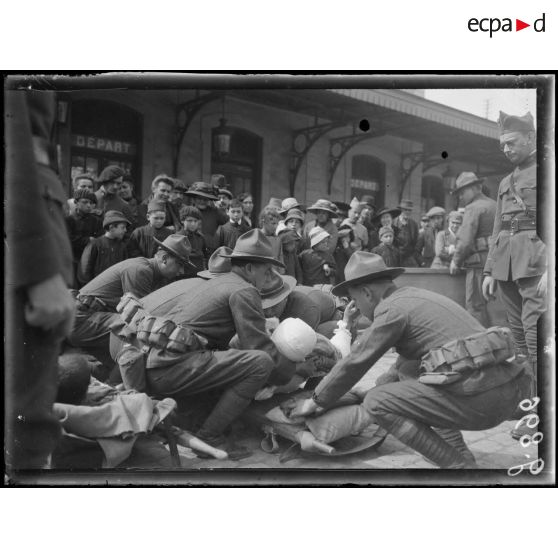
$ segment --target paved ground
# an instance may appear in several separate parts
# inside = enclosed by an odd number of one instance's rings
[[[435,467],[391,436],[388,437],[378,450],[371,449],[355,454],[337,457],[325,457],[308,454],[302,454],[297,458],[281,464],[277,455],[266,453],[260,449],[261,435],[255,431],[244,431],[241,442],[254,451],[251,457],[238,461],[223,461],[200,459],[187,448],[180,448],[182,467],[188,469],[249,469],[256,468],[297,469],[305,468],[318,469],[430,469]],[[464,432],[464,438],[477,460],[479,469],[506,469],[536,459],[536,452],[530,449],[524,449],[517,441],[512,439],[509,433],[516,422],[509,421],[489,430],[477,432]],[[141,468],[166,469],[170,467],[169,455],[162,445],[150,440],[143,440],[138,443],[131,458],[124,464],[127,468]],[[384,356],[366,375],[357,385],[355,389],[367,390],[374,386],[376,378],[390,367],[397,356],[392,352]],[[288,447],[288,442],[284,442],[282,447]]]

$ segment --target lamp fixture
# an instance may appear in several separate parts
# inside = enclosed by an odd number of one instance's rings
[[[222,116],[219,121],[219,126],[214,130],[213,145],[214,153],[220,158],[226,158],[230,153],[232,130],[227,124],[227,121],[225,117],[225,96],[223,96],[222,109]]]

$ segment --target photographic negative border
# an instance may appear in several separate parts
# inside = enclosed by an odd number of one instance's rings
[[[555,110],[555,76],[550,74],[527,73],[505,74],[483,72],[463,74],[404,72],[373,74],[345,74],[336,72],[324,74],[210,73],[140,73],[128,72],[80,76],[63,73],[46,75],[11,75],[8,79],[8,88],[51,89],[61,91],[72,89],[200,89],[204,90],[235,89],[317,89],[332,88],[355,89],[387,89],[424,88],[428,89],[535,88],[537,93],[537,127],[538,159],[537,164],[538,200],[538,229],[547,246],[549,282],[548,309],[539,327],[539,388],[541,400],[538,410],[544,439],[539,446],[539,456],[546,463],[540,474],[534,475],[525,470],[513,478],[504,471],[473,470],[469,471],[425,470],[410,469],[406,470],[288,469],[251,469],[160,471],[106,471],[74,472],[44,471],[18,474],[12,481],[19,485],[138,485],[289,486],[314,485],[323,486],[351,484],[369,486],[507,485],[512,486],[555,484],[555,417],[552,411],[555,407],[555,348],[554,344],[555,224],[554,208],[555,202],[554,178],[555,174],[554,132]]]

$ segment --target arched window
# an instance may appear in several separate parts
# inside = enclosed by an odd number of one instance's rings
[[[421,210],[424,214],[431,208],[435,206],[445,207],[445,194],[443,186],[443,180],[441,177],[434,175],[426,175],[422,177],[421,196]]]
[[[231,191],[235,197],[244,192],[250,192],[253,198],[255,209],[260,208],[261,199],[261,175],[262,141],[260,136],[241,128],[229,127],[231,133],[230,148],[228,155],[221,155],[212,150],[211,174],[223,174],[230,185]],[[217,127],[212,130],[212,147],[215,143],[214,138]]]
[[[385,194],[384,190],[385,186],[385,163],[378,158],[368,155],[356,155],[352,157],[352,163],[350,184],[351,190],[351,199],[354,197],[361,199],[363,195],[370,195],[374,197],[378,208],[383,206]]]
[[[126,106],[117,103],[95,100],[82,100],[73,102],[71,109],[71,179],[77,174],[86,172],[96,176],[108,165],[115,164],[123,168],[127,174],[131,176],[136,186],[136,192],[141,189],[140,157],[141,145],[142,118],[140,114]]]

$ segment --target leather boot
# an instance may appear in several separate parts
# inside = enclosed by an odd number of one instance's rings
[[[471,469],[477,468],[476,460],[473,454],[467,446],[460,431],[447,429],[433,428],[434,432],[438,434],[445,441],[459,452],[464,459],[466,464],[466,468]]]
[[[420,454],[440,468],[451,469],[462,469],[468,466],[463,456],[454,448],[445,441],[429,427],[414,420],[401,417],[390,413],[385,414],[379,414],[374,416],[376,422],[391,434],[403,443]]]

